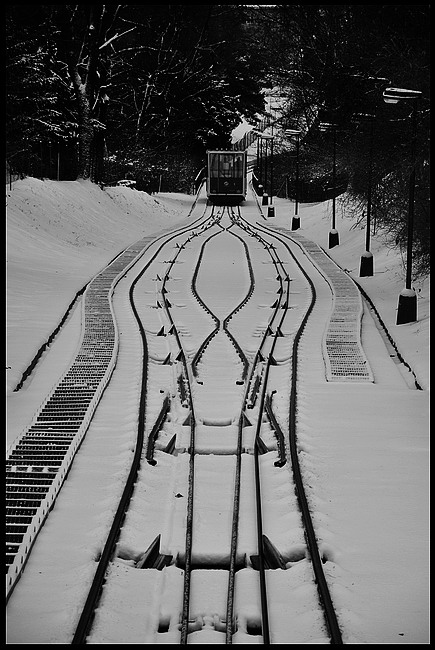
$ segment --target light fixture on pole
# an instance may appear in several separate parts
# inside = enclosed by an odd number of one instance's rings
[[[417,321],[417,297],[415,291],[412,287],[412,256],[413,234],[414,210],[415,176],[415,157],[416,135],[416,122],[417,108],[415,100],[421,97],[421,91],[390,87],[383,92],[383,97],[385,102],[391,104],[396,104],[402,101],[410,100],[414,102],[411,115],[412,137],[412,147],[411,151],[412,163],[412,167],[409,180],[408,203],[407,232],[406,284],[404,289],[399,293],[396,323],[398,325]]]
[[[299,158],[300,138],[301,130],[297,129],[286,129],[285,134],[291,137],[296,136],[296,168],[295,191],[295,202],[294,215],[292,219],[292,224],[291,229],[295,230],[299,229],[300,225],[300,217],[298,216],[299,198]]]
[[[374,258],[370,248],[371,209],[372,205],[372,180],[373,158],[373,136],[375,115],[371,114],[363,114],[359,113],[354,116],[353,121],[358,123],[360,122],[369,121],[370,126],[369,145],[369,164],[368,171],[367,194],[367,201],[366,208],[367,212],[366,219],[366,229],[365,252],[361,255],[360,262],[360,277],[369,277],[373,276],[374,268]]]
[[[260,160],[260,139],[256,133],[257,137],[257,142],[256,163],[255,176],[256,180],[254,188],[258,195],[259,191],[259,186],[261,183]],[[259,174],[260,175],[258,178],[257,174]]]
[[[264,144],[264,150],[263,148],[264,156],[264,165],[263,167],[264,171],[264,175],[263,184],[264,188],[262,200],[262,205],[268,205],[269,201],[268,186],[268,144],[267,139],[262,136],[261,139]]]
[[[332,181],[333,185],[332,189],[333,191],[332,220],[331,229],[329,233],[328,244],[330,249],[338,245],[339,243],[339,234],[336,228],[336,137],[337,127],[336,123],[322,122],[320,124],[320,130],[323,132],[333,132],[333,158]]]
[[[274,217],[274,207],[272,207],[273,199],[273,154],[274,136],[272,135],[262,134],[262,138],[266,143],[265,170],[265,186],[266,192],[263,197],[262,205],[269,205],[268,210],[268,217]],[[268,160],[268,142],[270,143],[269,151],[270,159],[270,163]],[[267,185],[269,179],[270,194],[267,193]],[[268,167],[270,167],[270,172],[268,175]]]
[[[262,132],[255,129],[252,131],[257,137],[257,169],[258,173],[257,186],[256,191],[258,195],[263,197],[262,200],[267,200],[267,195],[265,195],[265,191],[267,191],[266,183],[267,183],[267,165],[265,170],[266,172],[266,177],[263,179],[263,158],[264,152],[263,143],[264,137]],[[267,155],[267,149],[266,152]]]
[[[271,143],[270,148],[270,154],[271,158],[270,163],[270,204],[272,205],[273,201],[273,197],[274,169],[274,138],[272,135],[270,142]]]

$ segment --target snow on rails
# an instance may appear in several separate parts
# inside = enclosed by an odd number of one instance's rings
[[[298,343],[316,296],[311,281],[294,256],[284,235],[253,225],[243,218],[243,208],[213,206],[183,227],[137,243],[92,282],[84,298],[84,345],[91,339],[103,364],[86,408],[96,408],[114,370],[118,353],[116,316],[111,305],[113,291],[128,292],[133,315],[142,338],[143,369],[138,418],[138,438],[128,480],[74,635],[73,643],[249,643],[341,642],[340,632],[324,575],[297,462],[295,402]],[[36,461],[24,457],[19,441],[9,455],[12,487],[22,478],[29,485]],[[336,302],[336,321],[345,312],[347,327],[362,354],[358,334],[358,303],[351,294],[352,311]],[[66,377],[79,365],[89,372],[95,367],[88,350],[80,349]],[[87,427],[85,418],[72,433],[70,465]],[[292,616],[306,618],[306,637],[293,637]],[[73,401],[49,427],[57,431],[76,406]],[[325,372],[334,381],[334,368],[325,345]],[[44,458],[43,477],[61,473]],[[47,427],[44,405],[32,425]],[[18,563],[24,566],[30,546],[17,551]],[[338,276],[331,284],[338,296],[341,285]],[[22,571],[20,567],[9,585],[11,589]],[[140,614],[134,596],[140,590]],[[77,384],[85,396],[85,379]],[[360,354],[370,381],[370,369]]]

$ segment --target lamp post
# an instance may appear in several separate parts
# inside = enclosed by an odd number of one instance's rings
[[[273,199],[273,157],[274,135],[267,135],[263,134],[261,137],[266,143],[265,165],[266,169],[265,174],[265,185],[267,189],[267,183],[269,183],[269,192],[270,202],[272,205]],[[268,161],[268,152],[270,157],[270,161]],[[268,168],[268,167],[270,167],[270,174]]]
[[[262,196],[262,205],[267,205],[272,204],[273,196],[273,152],[274,136],[272,135],[264,134],[257,130],[253,130],[252,132],[257,135],[257,168],[259,169],[260,181],[257,194]],[[269,151],[270,155],[270,175],[268,171],[268,142],[270,142],[270,147]],[[268,212],[268,216],[274,217],[274,207],[269,207]],[[269,182],[270,196],[268,193],[268,184]],[[264,167],[263,164],[263,154],[264,156]],[[264,170],[264,180],[263,177],[263,168]],[[263,140],[265,144],[263,148]]]
[[[296,136],[296,168],[295,191],[295,202],[294,215],[292,219],[292,225],[291,229],[295,230],[299,229],[300,225],[300,217],[298,216],[299,198],[299,158],[300,138],[301,130],[297,129],[286,129],[285,134],[289,136]]]
[[[402,101],[411,100],[413,103],[411,115],[412,138],[411,143],[411,147],[412,167],[409,179],[408,196],[407,239],[406,282],[405,288],[399,293],[396,323],[398,325],[417,321],[417,297],[415,292],[411,285],[412,281],[412,254],[414,211],[415,174],[416,121],[417,109],[415,100],[421,97],[421,91],[389,87],[383,93],[384,102],[391,104],[396,104]]]
[[[260,156],[259,169],[260,179],[261,191],[261,195],[263,195],[265,186],[263,175],[264,174],[263,167],[263,140],[260,132],[259,137],[259,142]]]
[[[267,141],[262,134],[261,138],[262,146],[262,156],[264,154],[264,177],[263,182],[264,190],[262,202],[262,206],[268,203],[268,161],[268,153],[267,149],[268,149]],[[264,145],[264,150],[263,148]]]
[[[258,185],[256,189],[257,194],[263,196],[266,188],[267,180],[267,166],[265,163],[265,177],[263,181],[263,142],[264,136],[259,130],[255,129],[251,132],[257,136],[257,159],[258,181]]]
[[[365,252],[361,255],[360,262],[360,277],[369,277],[373,276],[374,262],[374,258],[370,248],[371,209],[372,205],[372,180],[373,158],[373,142],[374,122],[375,116],[372,114],[357,114],[354,118],[355,123],[369,120],[370,124],[369,147],[369,163],[367,189],[367,201],[366,208],[367,212],[366,221],[366,229]]]
[[[274,154],[274,137],[270,135],[270,203],[272,206],[273,200],[273,192],[274,172],[274,162],[273,158]]]
[[[266,142],[265,149],[265,161],[264,165],[265,171],[265,179],[264,186],[267,191],[263,194],[262,205],[269,205],[268,210],[268,217],[274,217],[274,207],[272,207],[273,199],[273,156],[274,136],[272,135],[261,134],[260,138]],[[268,150],[269,149],[270,161],[268,164]],[[269,187],[270,193],[268,193],[268,180],[269,182]],[[268,167],[270,167],[270,175],[268,172]],[[268,142],[270,143],[270,147],[268,147]]]
[[[337,126],[335,123],[323,122],[320,125],[320,130],[324,132],[333,131],[333,167],[332,171],[333,193],[332,218],[331,230],[329,231],[328,244],[330,249],[338,245],[339,243],[339,234],[336,228],[336,153],[336,138]]]

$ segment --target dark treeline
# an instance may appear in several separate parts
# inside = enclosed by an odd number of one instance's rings
[[[161,168],[175,177],[179,169],[202,157],[206,146],[228,146],[230,134],[242,114],[249,118],[263,111],[264,105],[260,90],[264,73],[249,50],[244,33],[244,15],[237,7],[214,5],[14,5],[8,6],[6,19],[7,51],[8,158],[13,168],[28,172],[46,159],[45,176],[56,167],[52,159],[61,150],[61,176],[80,177],[102,182],[128,174],[140,181]]]
[[[376,227],[384,232],[393,246],[405,246],[408,197],[407,183],[415,161],[416,175],[414,257],[416,274],[426,274],[429,269],[429,5],[79,5],[6,5],[6,151],[8,166],[17,173],[56,179],[86,178],[107,185],[125,177],[136,180],[138,190],[189,191],[207,148],[229,146],[231,132],[243,116],[252,123],[270,115],[270,95],[279,95],[283,109],[278,113],[282,128],[300,129],[300,187],[330,187],[332,136],[318,128],[325,121],[335,124],[338,173],[351,200],[347,209],[362,213],[366,204],[369,172]],[[274,149],[275,188],[294,188],[294,143],[290,140]],[[384,103],[382,93],[388,85],[421,91],[421,99],[392,105]]]
[[[430,111],[430,5],[278,5],[264,29],[275,36],[264,41],[264,57],[275,62],[269,68],[271,76],[270,85],[280,88],[287,99],[285,120],[287,127],[301,129],[300,165],[302,188],[317,186],[325,188],[331,185],[331,152],[333,145],[333,130],[323,134],[319,127],[322,121],[336,124],[337,178],[347,180],[348,213],[364,214],[369,184],[372,191],[372,211],[376,228],[386,234],[386,241],[395,247],[406,248],[407,234],[408,182],[412,168],[416,169],[414,247],[414,270],[416,274],[428,274],[430,263],[429,208],[430,188],[429,155]],[[421,91],[420,99],[391,104],[384,103],[383,92],[388,86]],[[294,168],[294,155],[284,153],[276,157],[275,174],[277,187],[283,186],[282,175]],[[267,21],[261,21],[258,28],[262,30]]]

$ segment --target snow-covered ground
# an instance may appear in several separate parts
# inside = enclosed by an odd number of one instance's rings
[[[367,309],[363,321],[363,343],[375,377],[375,384],[360,387],[338,384],[326,392],[308,343],[302,351],[300,384],[310,392],[312,401],[300,405],[299,441],[316,506],[315,521],[331,566],[328,575],[334,582],[332,592],[347,643],[429,643],[429,539],[428,474],[429,424],[429,280],[417,282],[418,321],[398,327],[395,322],[398,295],[404,285],[404,265],[397,252],[384,246],[379,233],[372,240],[376,275],[359,279],[359,263],[365,240],[364,229],[342,215],[339,203],[336,226],[340,236],[340,245],[328,251],[332,258],[358,282],[374,303],[395,344],[414,374],[393,362]],[[194,197],[167,194],[152,196],[124,187],[102,189],[88,182],[54,182],[29,178],[15,182],[7,192],[7,438],[9,444],[20,434],[73,355],[77,345],[80,310],[73,310],[64,329],[41,358],[35,371],[18,392],[13,391],[30,362],[58,324],[77,292],[126,246],[146,236],[186,222]],[[53,511],[38,539],[24,573],[9,602],[7,615],[8,643],[70,643],[69,628],[76,617],[76,587],[83,584],[90,569],[76,557],[92,552],[95,543],[89,530],[89,547],[78,534],[66,539],[59,523],[75,517],[78,482],[71,489],[66,482],[60,512]],[[332,203],[300,205],[301,234],[327,249]],[[261,216],[251,195],[248,202],[252,223],[290,229],[294,204],[275,198],[275,217],[267,220],[267,207]],[[81,467],[82,493],[88,489],[86,466]],[[106,461],[112,467],[124,459],[110,458],[110,447]],[[119,421],[120,437],[129,428]],[[88,458],[88,468],[94,468],[96,459]],[[415,390],[414,376],[423,390]],[[104,429],[104,421],[94,425]]]

